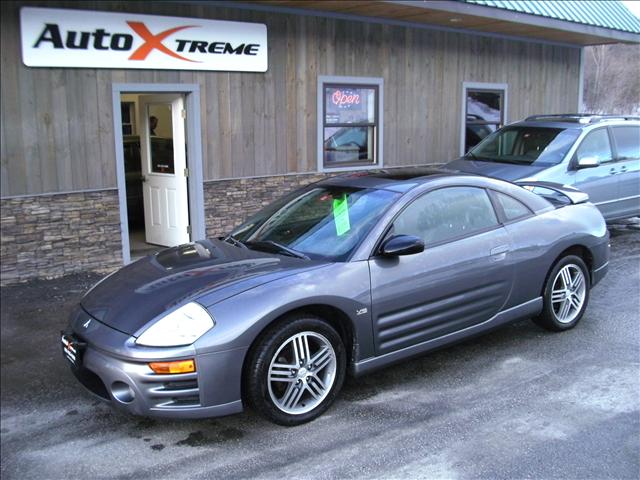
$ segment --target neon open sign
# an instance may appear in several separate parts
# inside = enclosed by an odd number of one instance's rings
[[[340,107],[360,104],[360,95],[349,91],[344,91],[336,90],[332,95],[332,103]]]

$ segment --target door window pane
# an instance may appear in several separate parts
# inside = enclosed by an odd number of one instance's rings
[[[608,133],[606,128],[601,128],[588,134],[577,149],[577,156],[578,160],[588,157],[594,157],[598,159],[600,163],[604,163],[612,161],[612,153]]]
[[[503,194],[498,192],[494,192],[504,212],[507,221],[513,220],[527,216],[531,214],[531,211],[523,204],[519,201],[508,195]]]
[[[154,104],[148,106],[150,143],[151,168],[151,172],[158,173],[175,174],[174,161],[173,138],[172,109],[171,104]]]
[[[427,246],[447,241],[487,229],[499,225],[495,212],[486,192],[482,188],[464,187],[451,187],[437,190],[427,194],[417,199],[400,214],[394,223],[393,235],[401,234],[417,236],[423,240]]]
[[[504,124],[504,90],[481,90],[467,89],[465,103],[466,122],[465,129],[465,152],[477,144],[484,138],[498,129]]]
[[[328,168],[377,165],[378,161],[378,101],[379,85],[374,85],[324,84],[322,88],[323,101],[322,124],[322,147],[323,167]]]
[[[622,127],[614,127],[612,129],[617,149],[617,154],[619,159],[636,159],[640,158],[640,127],[630,126],[626,126]]]

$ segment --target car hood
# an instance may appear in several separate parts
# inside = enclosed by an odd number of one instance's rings
[[[504,180],[513,181],[527,178],[532,176],[550,167],[547,166],[521,165],[487,161],[468,160],[464,158],[460,158],[447,164],[445,168],[452,170],[475,174],[483,175]]]
[[[207,306],[254,287],[283,277],[320,267],[326,263],[287,257],[245,249],[217,240],[205,240],[164,250],[155,255],[144,258],[119,270],[94,286],[81,301],[82,309],[101,322],[126,334],[133,335],[150,321],[177,306],[204,297],[203,305]]]

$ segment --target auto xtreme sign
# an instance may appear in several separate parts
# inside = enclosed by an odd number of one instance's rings
[[[90,11],[23,7],[20,14],[23,63],[31,67],[56,67],[189,70],[263,72],[268,69],[267,40],[267,30],[264,24],[131,14],[113,13]]]

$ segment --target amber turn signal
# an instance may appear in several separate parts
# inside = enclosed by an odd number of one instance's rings
[[[157,374],[166,374],[189,373],[196,371],[195,363],[194,359],[187,359],[189,360],[184,360],[168,362],[153,362],[149,363],[149,367]]]

